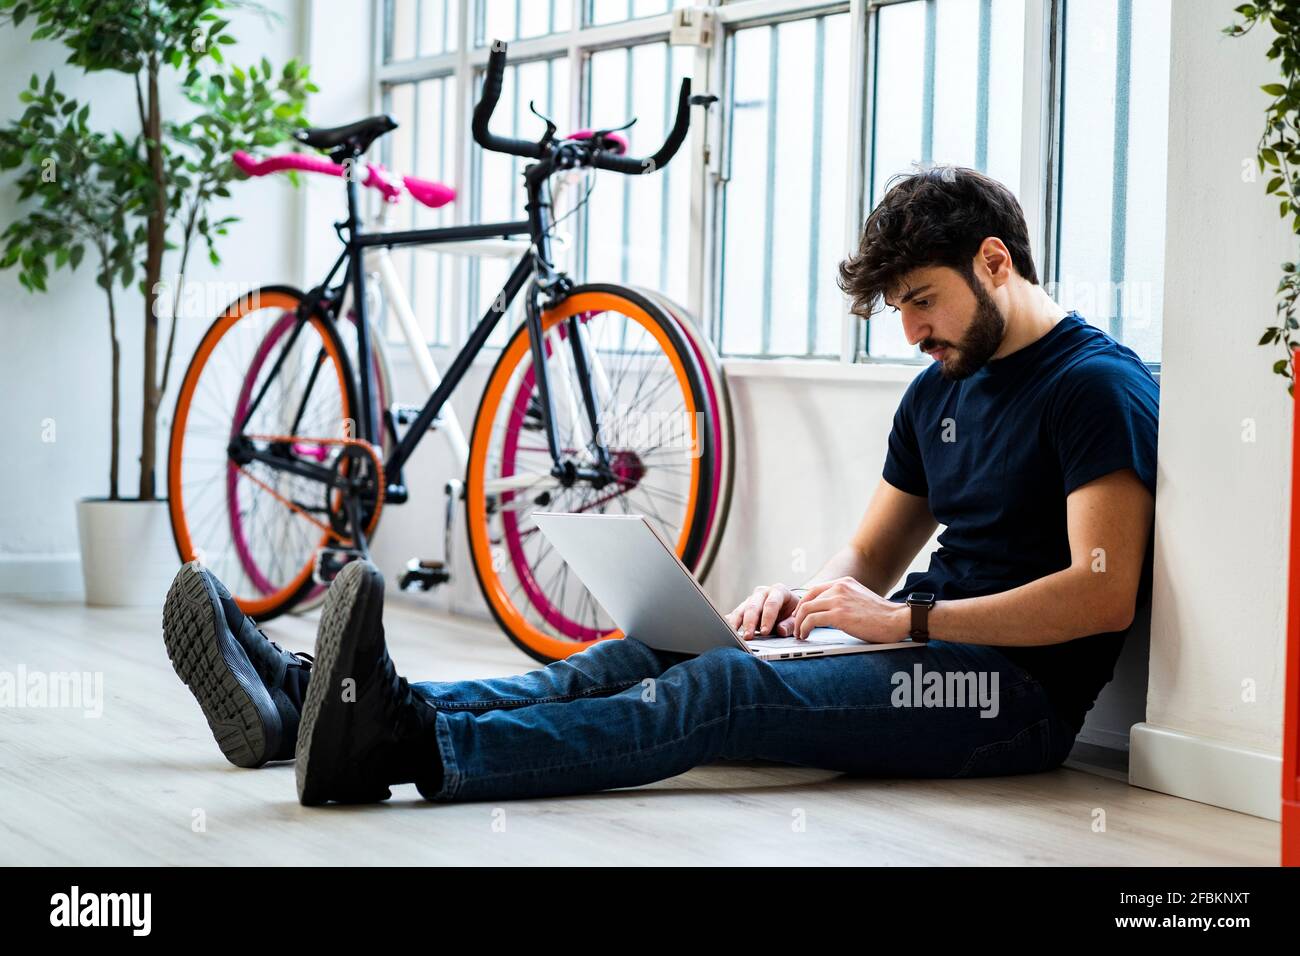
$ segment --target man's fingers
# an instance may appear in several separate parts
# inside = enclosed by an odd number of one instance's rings
[[[792,615],[794,629],[797,630],[806,616],[812,613],[830,608],[831,602],[826,598],[817,598],[808,594],[803,596]]]
[[[832,626],[833,611],[818,611],[804,616],[798,626],[797,635],[801,640],[806,640],[810,631],[814,628],[820,626]]]
[[[769,635],[774,624],[778,617],[784,602],[784,595],[774,587],[768,593],[762,605],[761,614],[758,624],[758,632],[763,635]]]
[[[741,635],[747,638],[752,635],[759,618],[762,603],[766,595],[766,588],[758,588],[746,603],[742,616],[740,629]]]
[[[789,615],[777,624],[776,634],[780,636],[790,636],[794,631],[795,626],[794,615]]]

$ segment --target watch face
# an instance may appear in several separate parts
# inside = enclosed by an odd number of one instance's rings
[[[934,603],[935,597],[934,593],[924,592],[913,592],[908,597],[907,604],[912,605],[929,605]]]

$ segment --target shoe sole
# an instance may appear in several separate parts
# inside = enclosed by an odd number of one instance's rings
[[[280,746],[280,716],[262,682],[228,628],[218,594],[202,573],[187,564],[181,569],[168,592],[163,611],[163,635],[167,653],[177,675],[187,685],[198,702],[217,743],[225,757],[236,766],[252,769],[262,766]]]
[[[346,564],[334,580],[327,595],[319,626],[312,675],[308,685],[299,725],[295,757],[295,774],[299,802],[305,806],[318,806],[338,797],[337,782],[344,779],[348,768],[337,760],[348,730],[348,703],[341,698],[342,680],[352,675],[359,626],[371,609],[371,604],[377,597],[382,600],[382,578],[373,566],[359,560]],[[335,798],[326,794],[335,789]]]

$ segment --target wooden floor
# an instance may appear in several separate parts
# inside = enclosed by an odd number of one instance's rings
[[[378,806],[306,809],[296,802],[292,765],[280,764],[250,772],[226,764],[188,690],[176,679],[163,649],[158,611],[88,609],[78,604],[0,598],[0,672],[102,672],[104,706],[98,719],[71,708],[0,706],[0,864],[606,864],[1175,865],[1276,865],[1279,834],[1277,823],[1129,786],[1122,781],[1067,768],[1032,776],[942,781],[873,781],[775,764],[727,762],[709,765],[648,786],[569,798],[491,803],[427,803],[410,786],[397,788],[392,801]],[[513,674],[536,667],[497,631],[478,622],[438,614],[390,596],[386,628],[398,668],[414,681]],[[313,614],[270,623],[269,635],[291,649],[311,650],[317,617]],[[1095,831],[1099,812],[1104,812],[1105,832]]]

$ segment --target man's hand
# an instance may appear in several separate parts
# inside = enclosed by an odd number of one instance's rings
[[[749,597],[723,618],[747,641],[755,636],[791,636],[795,624],[790,616],[800,599],[785,585],[778,583],[773,585],[756,587]]]
[[[906,605],[891,601],[875,593],[853,577],[846,576],[814,585],[803,596],[793,614],[794,632],[801,640],[806,640],[811,629],[821,626],[833,627],[869,643],[895,643],[905,639],[910,629],[910,610]]]

